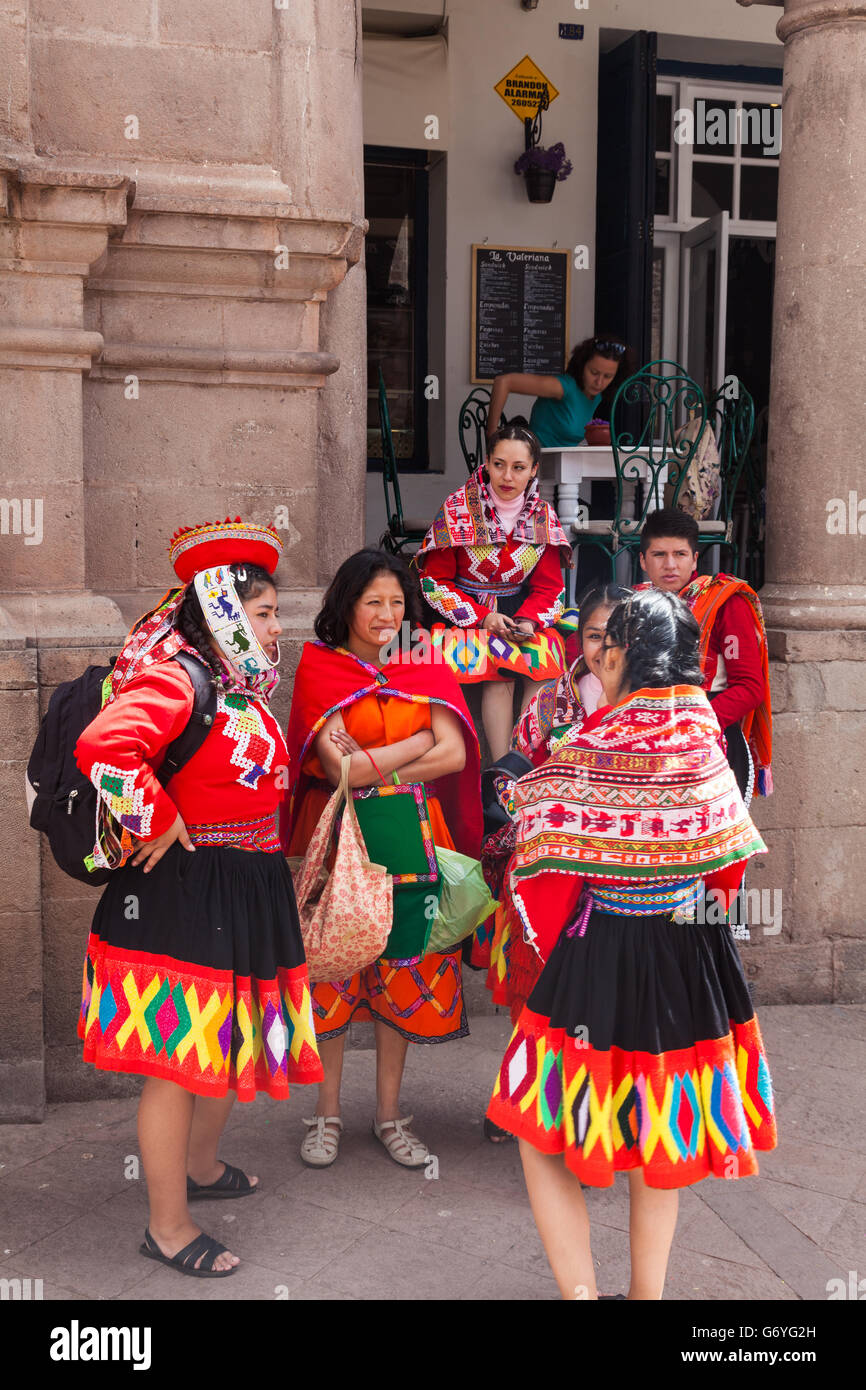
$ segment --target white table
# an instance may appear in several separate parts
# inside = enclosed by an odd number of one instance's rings
[[[595,446],[582,444],[568,447],[542,448],[539,475],[539,494],[554,507],[565,530],[574,536],[573,548],[580,545],[580,532],[586,522],[589,499],[588,485],[593,481],[616,481],[616,469],[612,445]],[[646,460],[626,455],[623,460],[633,481],[623,482],[623,512],[634,517],[636,506],[636,482],[639,478],[647,487],[649,469]],[[661,475],[655,488],[651,491],[647,511],[654,510],[664,505]],[[574,601],[570,591],[575,570],[569,572],[569,603]],[[662,445],[653,445],[653,455],[661,455]]]
[[[572,525],[580,530],[581,514],[579,510],[581,502],[588,505],[588,489],[581,486],[595,481],[616,481],[616,470],[612,445],[592,446],[583,444],[564,448],[541,448],[542,459],[539,476],[539,489],[541,496],[553,506],[566,530]],[[644,459],[626,457],[629,472],[647,484],[648,466]],[[625,510],[634,509],[636,482],[630,481],[623,484],[623,504]],[[657,487],[650,497],[648,510],[654,510],[664,504]],[[654,446],[654,454],[661,452],[661,444]]]

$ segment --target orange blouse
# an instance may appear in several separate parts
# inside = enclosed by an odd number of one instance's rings
[[[368,694],[343,710],[343,719],[347,731],[362,749],[380,748],[408,738],[432,725],[430,705],[393,697]],[[324,808],[333,790],[328,782],[313,740],[303,764],[303,771],[318,782],[310,787],[299,810],[288,851],[289,855],[303,855]],[[437,797],[427,796],[432,836],[435,844],[453,850],[454,844]]]

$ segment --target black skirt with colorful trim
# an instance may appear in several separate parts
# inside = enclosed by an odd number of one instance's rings
[[[561,1154],[584,1185],[611,1186],[617,1171],[642,1168],[647,1186],[672,1189],[694,1183],[709,1175],[734,1178],[758,1172],[755,1150],[776,1147],[772,1085],[760,1031],[734,941],[728,925],[678,924],[669,915],[621,916],[593,910],[583,936],[561,934],[517,1022],[502,1063],[487,1114],[493,1122],[549,1154]]]
[[[263,1090],[275,1098],[287,1098],[290,1084],[322,1081],[323,1072],[317,1049],[309,982],[290,872],[284,854],[201,845],[192,853],[175,843],[149,873],[130,864],[113,874],[96,909],[86,956],[78,1032],[84,1043],[84,1059],[100,1068],[168,1079],[197,1094],[219,1098],[232,1089],[245,1102]]]

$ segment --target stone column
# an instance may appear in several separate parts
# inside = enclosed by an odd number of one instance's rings
[[[333,566],[363,541],[365,438],[363,273],[346,276],[363,251],[359,0],[249,0],[229,7],[206,0],[160,0],[160,4],[52,6],[43,0],[0,0],[0,406],[8,474],[0,463],[0,733],[8,761],[0,763],[0,791],[10,815],[0,830],[0,851],[16,869],[0,891],[0,1119],[38,1118],[44,1101],[128,1093],[137,1079],[84,1067],[75,1033],[83,951],[97,895],[60,872],[42,844],[40,932],[39,847],[24,814],[23,765],[53,687],[112,656],[128,627],[171,583],[165,546],[177,524],[238,513],[277,526],[282,535],[283,682],[275,710],[285,720],[294,665]]]
[[[41,713],[37,646],[40,638],[78,630],[90,635],[115,628],[121,619],[114,603],[85,591],[84,468],[81,432],[82,376],[103,346],[100,334],[84,329],[83,280],[105,252],[110,234],[125,224],[127,178],[23,167],[6,160],[0,170],[0,418],[3,422],[3,460],[0,466],[0,587],[0,740],[4,749],[0,769],[3,874],[0,888],[0,1030],[0,1120],[39,1120],[44,1104],[43,934],[40,907],[40,844],[33,831],[21,832],[24,816],[24,772]]]
[[[756,933],[746,958],[765,995],[781,1001],[862,999],[866,980],[866,693],[866,480],[862,460],[866,413],[861,340],[866,288],[866,5],[852,0],[788,0],[776,30],[785,45],[767,496],[767,582],[761,594],[770,642],[774,707],[774,796],[755,809],[772,851],[751,881],[783,889],[784,928],[780,938]]]

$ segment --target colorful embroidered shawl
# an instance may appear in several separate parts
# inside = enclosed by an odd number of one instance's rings
[[[515,726],[510,747],[520,752],[537,765],[549,756],[548,740],[555,734],[561,735],[574,723],[583,721],[585,714],[577,683],[588,672],[583,654],[555,681],[542,686],[532,698]]]
[[[302,767],[310,746],[329,716],[370,694],[381,694],[419,703],[443,705],[459,718],[467,759],[463,771],[426,783],[428,795],[436,795],[458,851],[480,859],[482,820],[480,789],[480,753],[477,735],[455,675],[443,664],[394,661],[380,669],[367,663],[343,648],[332,648],[319,641],[305,643],[295,678],[287,738],[290,762],[290,786],[287,794],[288,814],[282,818],[281,833],[284,846],[288,846],[294,823],[310,781]]]
[[[733,595],[740,595],[748,602],[754,620],[761,656],[764,691],[761,704],[742,719],[742,730],[758,768],[757,787],[760,794],[767,795],[772,791],[771,759],[772,751],[772,716],[769,677],[769,653],[761,605],[756,592],[744,581],[728,574],[720,573],[712,576],[697,575],[681,590],[679,596],[689,604],[700,627],[700,656],[702,667],[705,662],[711,634],[720,609]]]
[[[766,849],[748,814],[721,746],[719,725],[704,691],[689,685],[660,689],[640,689],[613,707],[603,707],[565,738],[545,764],[516,781],[514,794],[518,836],[512,875],[516,880],[545,872],[571,872],[627,882],[661,882],[704,875]]]
[[[563,563],[570,567],[572,560],[571,545],[553,508],[539,497],[537,476],[531,481],[524,495],[524,505],[509,537],[504,531],[490,490],[483,478],[483,468],[478,468],[465,485],[448,496],[438,512],[419,549],[418,557],[435,549],[505,544],[507,540],[540,546],[555,545],[563,551]]]

